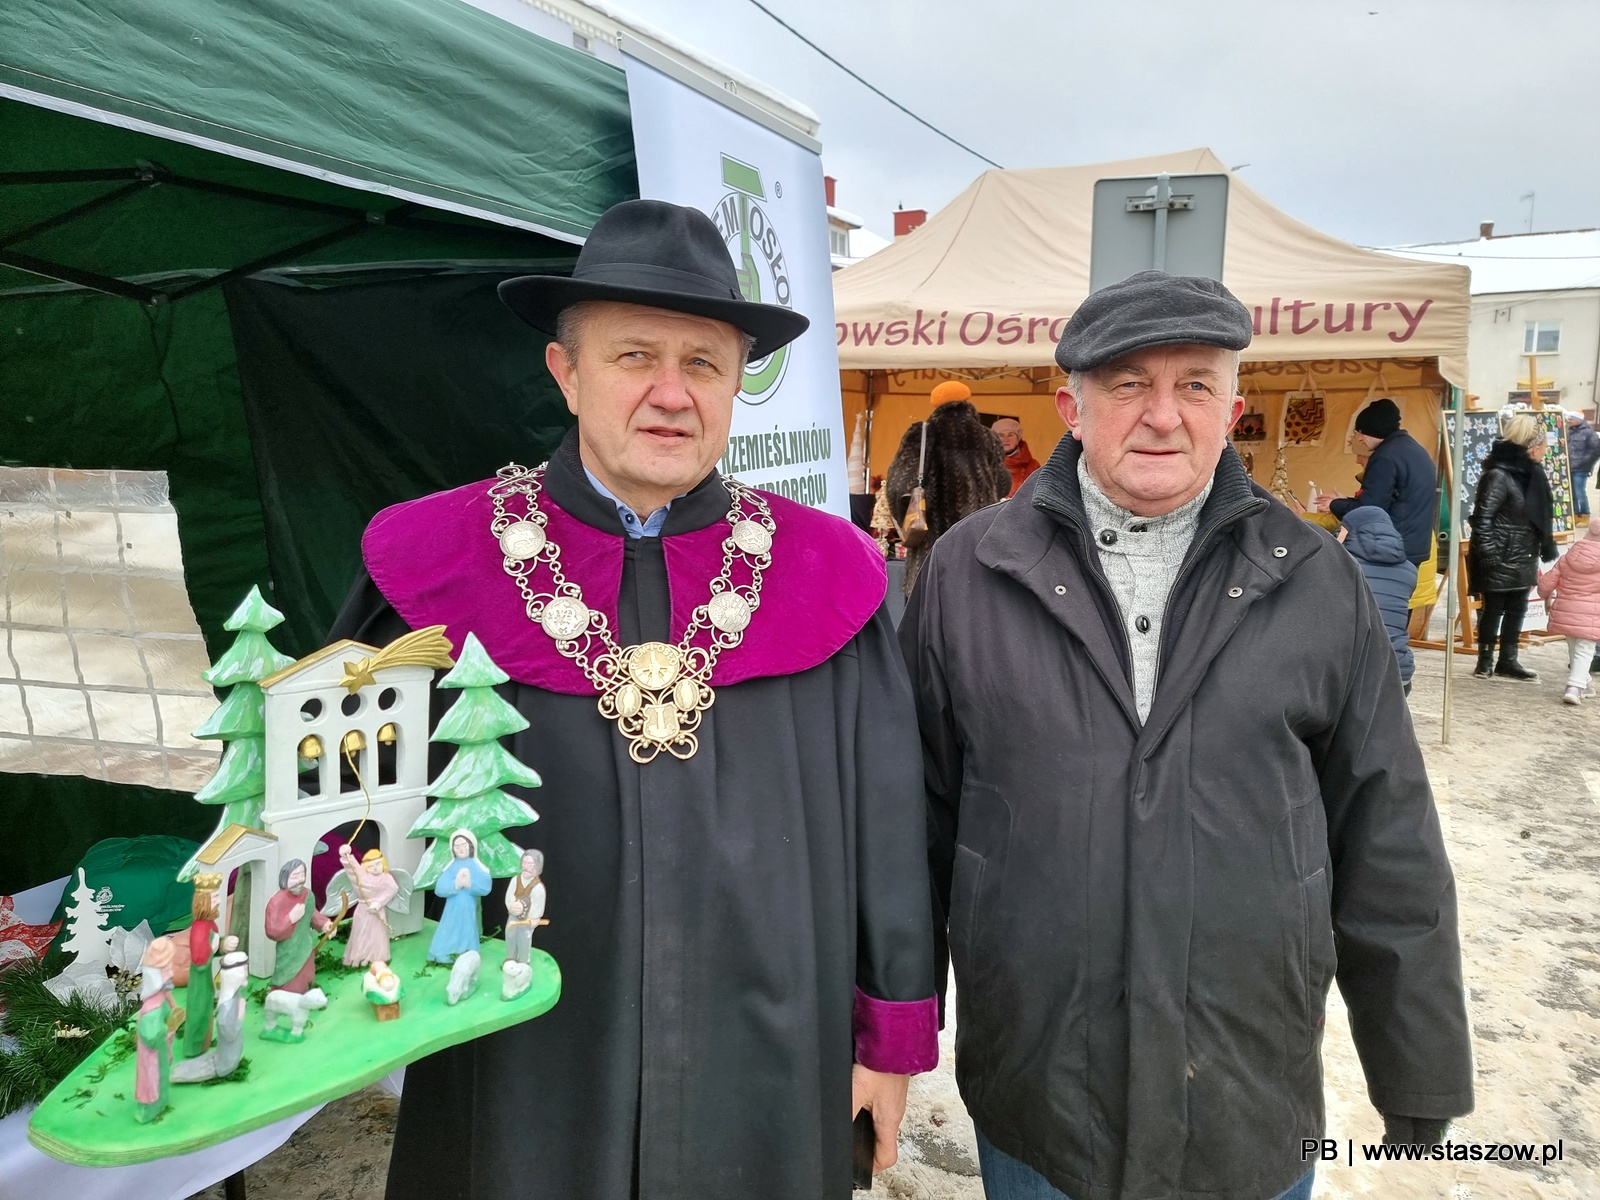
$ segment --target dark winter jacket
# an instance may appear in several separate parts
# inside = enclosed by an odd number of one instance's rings
[[[1359,507],[1350,511],[1342,521],[1347,534],[1343,545],[1358,563],[1379,607],[1399,666],[1402,682],[1409,682],[1414,672],[1414,656],[1409,644],[1409,602],[1416,588],[1418,567],[1407,560],[1404,543],[1388,515],[1383,510],[1373,507]]]
[[[1568,450],[1571,469],[1574,473],[1586,473],[1591,471],[1600,460],[1600,435],[1589,422],[1584,421],[1568,429]]]
[[[1471,1059],[1461,980],[1454,885],[1423,763],[1381,618],[1357,565],[1332,540],[1251,485],[1236,454],[1226,450],[1168,609],[1153,708],[1141,725],[1130,678],[1130,646],[1089,533],[1078,485],[1079,442],[1068,437],[1013,499],[962,521],[935,547],[901,625],[922,725],[937,917],[957,979],[957,1082],[980,1131],[1076,1200],[1264,1200],[1305,1174],[1300,1139],[1323,1136],[1320,1048],[1326,990],[1337,976],[1374,1103],[1389,1114],[1446,1118],[1472,1108]]]
[[[1553,561],[1558,554],[1551,536],[1552,521],[1550,488],[1543,468],[1532,460],[1524,446],[1498,439],[1492,445],[1479,480],[1471,521],[1472,535],[1468,556],[1469,589],[1478,596],[1487,591],[1523,591],[1537,582],[1539,560]]]
[[[1387,512],[1404,541],[1408,561],[1418,565],[1428,559],[1432,546],[1431,540],[1437,517],[1436,467],[1428,452],[1404,430],[1399,430],[1389,436],[1373,450],[1364,473],[1361,489],[1354,499],[1334,500],[1328,510],[1341,520],[1357,507],[1377,507]]]

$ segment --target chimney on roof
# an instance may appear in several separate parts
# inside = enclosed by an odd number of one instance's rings
[[[829,207],[836,207],[836,178],[825,174],[824,178],[825,204]]]
[[[1490,221],[1480,223],[1480,238],[1485,240],[1490,239],[1494,236],[1494,222]]]
[[[926,210],[915,209],[913,210],[899,210],[894,213],[894,236],[898,239],[908,234],[925,223],[927,216]]]

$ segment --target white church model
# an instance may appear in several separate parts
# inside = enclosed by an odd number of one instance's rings
[[[382,649],[351,640],[340,641],[258,680],[262,701],[263,786],[258,826],[229,822],[195,855],[188,876],[201,869],[221,881],[216,896],[221,928],[231,928],[227,879],[239,870],[239,896],[248,892],[250,911],[246,942],[252,976],[267,977],[273,970],[276,945],[265,936],[265,905],[278,886],[279,866],[297,858],[309,866],[327,834],[350,823],[363,822],[377,829],[379,846],[393,871],[414,874],[424,849],[422,842],[406,835],[427,807],[430,685],[434,668],[452,665],[441,627],[414,632]],[[415,903],[408,912],[391,908],[388,922],[395,936],[421,929],[422,906]]]

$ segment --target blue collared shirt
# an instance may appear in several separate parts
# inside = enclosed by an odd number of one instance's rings
[[[585,465],[584,470],[590,484],[598,493],[613,502],[626,534],[631,539],[659,536],[671,507],[671,501],[656,510],[643,520],[627,505],[616,497]],[[679,500],[685,493],[673,498]]]

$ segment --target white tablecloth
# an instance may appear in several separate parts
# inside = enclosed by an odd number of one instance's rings
[[[27,1142],[27,1123],[31,1107],[0,1120],[0,1200],[185,1200],[262,1158],[282,1145],[296,1129],[320,1110],[321,1105],[207,1149],[139,1165],[93,1168],[74,1166],[50,1157]]]

